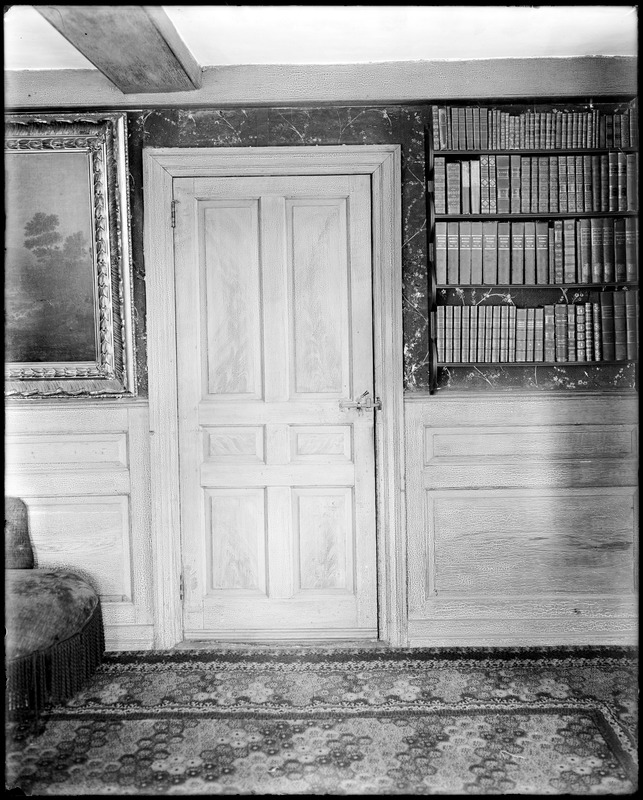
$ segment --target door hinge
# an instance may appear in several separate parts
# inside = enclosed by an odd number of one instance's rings
[[[180,584],[179,588],[180,600],[183,601],[184,599],[184,581],[183,574],[181,574],[180,577]]]
[[[171,227],[174,228],[176,227],[176,205],[178,201],[174,199],[171,202]]]

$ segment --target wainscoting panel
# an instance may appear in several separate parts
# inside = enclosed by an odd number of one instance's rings
[[[62,401],[55,405],[40,402],[13,404],[6,407],[5,467],[5,494],[21,497],[29,508],[32,541],[38,566],[70,569],[87,578],[100,594],[106,633],[107,650],[145,649],[153,646],[152,574],[149,502],[149,432],[147,403],[126,403]]]
[[[445,396],[408,395],[406,399],[407,505],[409,604],[409,642],[411,646],[635,643],[637,636],[637,400],[631,393],[589,394],[546,393],[505,396]]]

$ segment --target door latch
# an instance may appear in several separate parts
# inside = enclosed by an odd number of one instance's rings
[[[356,409],[358,414],[362,414],[364,410],[382,410],[382,404],[379,397],[372,398],[369,391],[365,390],[356,400],[339,400],[339,407],[342,411],[350,409]]]

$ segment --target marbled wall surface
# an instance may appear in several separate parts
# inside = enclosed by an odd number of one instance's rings
[[[425,138],[429,117],[429,105],[382,107],[298,107],[294,108],[158,109],[128,113],[134,295],[139,395],[147,397],[147,357],[145,315],[145,269],[143,247],[143,212],[142,151],[144,147],[209,147],[384,144],[400,144],[402,149],[402,244],[405,389],[410,392],[427,392],[430,384],[427,267],[428,242],[425,188]],[[634,385],[634,369],[632,364],[596,366],[579,365],[530,367],[468,366],[438,370],[437,383],[441,390],[479,390],[523,387],[535,390],[582,388],[622,388]]]

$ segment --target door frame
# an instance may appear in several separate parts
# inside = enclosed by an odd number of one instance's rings
[[[375,394],[381,398],[382,408],[375,417],[377,586],[379,640],[392,646],[405,646],[408,640],[406,536],[404,502],[404,440],[401,227],[401,145],[343,145],[339,146],[152,148],[143,149],[144,187],[144,250],[146,269],[146,286],[149,401],[152,564],[154,592],[154,648],[167,649],[182,641],[181,553],[177,385],[174,262],[174,237],[171,222],[173,179],[181,177],[219,177],[356,174],[371,176],[374,376]]]

